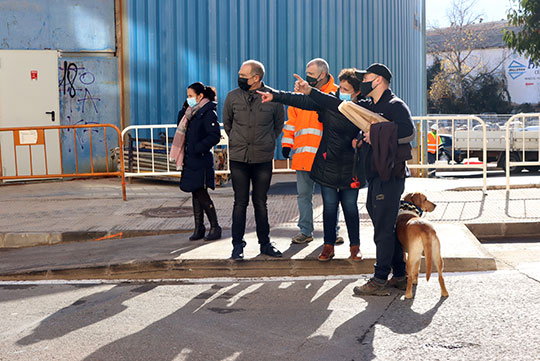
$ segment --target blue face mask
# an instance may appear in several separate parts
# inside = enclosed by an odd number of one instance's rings
[[[190,107],[195,107],[198,103],[195,97],[189,97],[187,98],[187,102],[189,106]]]
[[[346,101],[351,101],[351,94],[343,93],[340,92],[339,97],[341,100]]]

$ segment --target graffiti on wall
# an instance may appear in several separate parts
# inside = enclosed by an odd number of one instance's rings
[[[102,100],[99,94],[99,88],[96,83],[97,79],[96,75],[84,65],[74,62],[64,61],[59,64],[59,88],[61,103],[62,125],[77,125],[100,124],[99,117],[102,106]],[[103,163],[107,161],[104,147],[105,139],[103,128],[79,128],[75,129],[65,129],[62,133],[62,142],[65,164],[73,164],[76,156],[72,153],[77,153],[77,161],[82,164],[86,163],[80,161],[91,157],[99,163]],[[89,149],[91,141],[93,149]]]

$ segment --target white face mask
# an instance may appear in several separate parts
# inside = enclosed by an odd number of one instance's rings
[[[188,105],[193,108],[194,107],[198,104],[197,99],[196,101],[196,97],[188,97],[186,101],[187,101]]]
[[[351,101],[352,97],[352,94],[345,93],[341,93],[340,91],[339,96],[339,98],[344,101]]]

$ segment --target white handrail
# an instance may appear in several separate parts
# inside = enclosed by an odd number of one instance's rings
[[[123,141],[127,133],[134,131],[135,132],[136,164],[136,172],[129,172],[126,168],[125,177],[140,177],[163,176],[180,176],[182,171],[171,170],[169,155],[169,129],[176,129],[178,125],[172,124],[160,124],[156,125],[134,125],[126,127],[121,134]],[[139,130],[154,130],[157,129],[164,129],[166,134],[165,144],[166,166],[167,171],[162,171],[156,170],[155,164],[154,141],[153,131],[150,138],[150,151],[151,171],[141,170],[140,160],[141,156],[139,149]],[[230,166],[228,152],[228,136],[222,128],[220,142],[215,146],[218,147],[222,146],[227,148],[226,165],[226,169],[219,170],[215,169],[215,174],[230,174]],[[276,169],[275,164],[275,160],[272,161],[273,173],[286,173],[295,172],[290,168],[291,164],[290,158],[286,160],[287,167]],[[173,169],[176,167],[173,164]]]
[[[522,113],[512,116],[505,124],[505,141],[506,145],[505,156],[506,188],[508,192],[510,188],[510,168],[513,166],[540,166],[540,113]],[[526,152],[525,135],[526,135],[525,122],[526,118],[534,118],[538,118],[538,133],[537,138],[538,150],[537,161],[527,161],[525,156]],[[515,123],[521,124],[522,142],[522,157],[521,161],[510,161],[510,151],[513,150],[513,145],[511,141],[514,138],[515,130],[511,130],[511,126]]]
[[[416,116],[412,118],[419,126],[420,134],[419,139],[417,139],[420,151],[419,164],[407,164],[410,169],[427,169],[431,168],[442,169],[481,169],[483,176],[483,188],[484,194],[487,190],[487,130],[485,122],[479,116],[469,115],[432,115],[428,116]],[[439,158],[438,153],[436,155],[436,162],[433,164],[425,164],[426,142],[425,138],[427,133],[424,129],[425,125],[434,124],[438,126],[441,121],[451,121],[451,135],[455,136],[456,129],[455,125],[457,121],[466,121],[467,126],[466,135],[466,151],[465,158],[470,158],[471,150],[471,126],[472,122],[476,122],[482,126],[482,160],[477,164],[458,164],[454,158],[456,153],[455,138],[453,140],[451,150],[451,155],[448,164],[442,164],[438,162]],[[180,171],[170,170],[175,169],[175,165],[171,167],[169,161],[169,150],[168,129],[176,129],[176,124],[159,124],[157,125],[135,125],[127,127],[121,132],[122,140],[128,132],[135,131],[136,153],[137,161],[136,172],[130,172],[126,170],[125,177],[144,176],[169,175],[177,176],[182,175]],[[151,147],[151,161],[152,171],[147,171],[141,170],[139,145],[139,130],[153,130],[155,129],[164,129],[167,135],[165,141],[166,171],[160,171],[155,168],[154,139],[152,134],[150,143]],[[509,187],[508,170],[511,165],[536,165],[540,166],[540,162],[509,162],[509,126],[506,127],[507,154],[506,158],[507,166],[507,188]],[[291,159],[286,160],[287,168],[275,169],[275,159],[273,162],[273,173],[295,172],[291,168]],[[226,147],[228,153],[228,137],[222,129],[221,134],[221,139],[217,146],[222,146]],[[215,170],[216,174],[229,174],[229,158],[227,153],[226,159],[227,169],[219,170]],[[535,114],[519,115],[514,116],[508,120],[507,125],[520,116],[536,116],[540,118],[540,113]]]
[[[438,116],[431,115],[427,116],[415,116],[411,118],[419,125],[420,136],[417,140],[421,152],[420,155],[419,164],[406,164],[410,169],[428,169],[432,168],[451,169],[482,169],[483,177],[483,192],[487,193],[487,132],[485,122],[477,116],[473,115],[444,115]],[[424,123],[434,123],[439,129],[439,121],[451,121],[451,134],[453,138],[451,150],[451,158],[447,164],[442,164],[438,163],[439,157],[437,151],[436,156],[436,162],[433,164],[425,164],[424,157],[427,142],[424,137],[427,133],[424,129]],[[470,158],[470,139],[471,121],[475,121],[481,124],[483,132],[482,143],[482,159],[481,164],[457,164],[454,158],[455,150],[455,120],[462,120],[467,121],[467,146],[466,159]]]

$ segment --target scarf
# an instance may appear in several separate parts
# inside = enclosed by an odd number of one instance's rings
[[[171,147],[170,156],[170,160],[176,163],[176,170],[181,170],[183,165],[185,140],[186,130],[187,132],[188,123],[197,112],[199,110],[210,101],[206,98],[203,98],[194,108],[187,107],[183,117],[182,118],[177,127]]]

